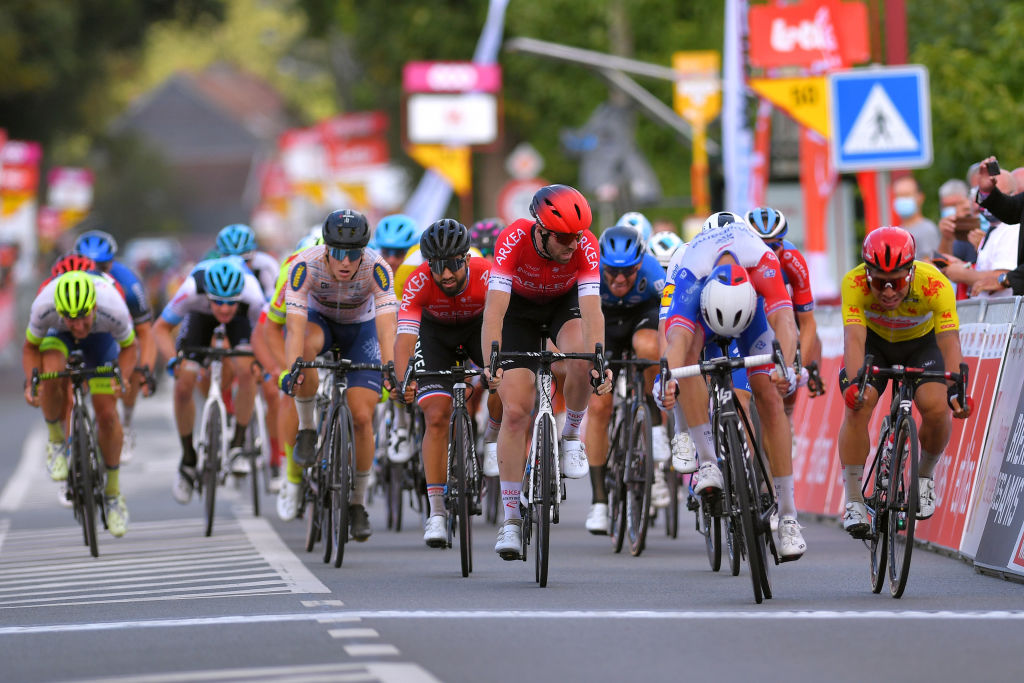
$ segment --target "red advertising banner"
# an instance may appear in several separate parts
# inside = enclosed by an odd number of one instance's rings
[[[826,62],[831,69],[867,61],[871,57],[868,36],[868,18],[866,6],[859,2],[840,2],[836,0],[806,0],[798,4],[782,6],[764,4],[752,6],[749,11],[749,61],[752,66],[763,68],[793,66],[815,68]]]
[[[381,111],[370,111],[336,115],[323,120],[315,125],[320,131],[324,140],[331,140],[372,137],[383,134],[387,130],[389,121],[387,114]]]
[[[390,157],[387,141],[382,137],[371,137],[339,140],[330,140],[326,142],[327,167],[334,171],[342,171],[355,168],[386,164]]]

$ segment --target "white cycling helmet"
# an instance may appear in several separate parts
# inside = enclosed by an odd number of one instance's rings
[[[741,216],[735,213],[727,211],[721,211],[713,214],[706,219],[702,226],[701,231],[723,227],[731,223],[739,223],[746,226],[746,220]]]
[[[650,240],[652,232],[652,226],[649,220],[641,213],[633,211],[623,214],[618,220],[615,225],[623,225],[635,228],[641,235],[642,240],[645,244]]]
[[[737,337],[750,325],[757,310],[757,295],[744,269],[740,266],[732,264],[723,264],[714,268],[706,280],[701,293],[700,303],[702,316],[710,329],[719,336],[727,338]]]
[[[672,232],[660,232],[654,234],[648,244],[647,251],[655,257],[663,268],[667,268],[672,258],[676,251],[684,242],[678,235]]]

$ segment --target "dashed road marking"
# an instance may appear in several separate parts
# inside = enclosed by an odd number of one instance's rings
[[[352,644],[343,646],[346,653],[350,656],[385,656],[400,655],[399,649],[393,645],[387,644]]]

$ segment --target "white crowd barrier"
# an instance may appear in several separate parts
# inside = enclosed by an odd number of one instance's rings
[[[935,473],[937,512],[931,519],[917,524],[918,539],[973,561],[978,568],[1003,574],[1024,576],[1024,308],[1019,297],[984,301],[963,301],[958,304],[963,352],[970,371],[970,391],[976,410],[968,420],[953,420],[953,431],[946,451]],[[825,396],[810,400],[802,390],[794,410],[794,471],[798,508],[810,513],[839,516],[845,501],[836,441],[845,406],[836,381],[842,364],[843,335],[840,309],[824,306],[815,312],[823,347],[821,375],[828,391]],[[876,408],[871,424],[873,454],[882,417],[888,413],[889,395],[884,396]]]

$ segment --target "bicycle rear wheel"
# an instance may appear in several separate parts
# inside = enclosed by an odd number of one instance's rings
[[[904,592],[909,575],[918,506],[918,442],[916,425],[912,417],[903,414],[898,420],[889,477],[888,552],[890,592],[893,598],[900,598]]]
[[[609,446],[605,475],[605,487],[608,503],[609,527],[608,532],[611,538],[614,553],[621,552],[626,534],[626,518],[624,480],[625,476],[624,472],[626,457],[626,437],[627,427],[617,410],[612,417],[613,431]]]
[[[319,487],[314,491],[309,480],[305,480],[301,487],[303,498],[304,514],[306,526],[305,551],[311,553],[321,536],[321,520],[319,510]],[[315,476],[311,471],[306,475],[310,480]]]
[[[535,554],[536,570],[536,579],[541,587],[546,587],[548,576],[551,514],[555,495],[558,489],[557,483],[553,481],[554,477],[553,461],[555,457],[555,444],[554,440],[555,428],[553,417],[549,414],[544,414],[539,417],[541,423],[538,430],[537,459],[540,463],[535,463],[534,471],[535,483],[540,493],[539,504],[534,507],[536,527],[536,550]]]
[[[345,547],[349,537],[349,496],[352,484],[352,471],[354,467],[354,440],[352,418],[346,407],[339,411],[338,429],[336,431],[337,446],[331,470],[330,503],[335,550],[334,567],[339,568],[343,563]]]
[[[722,529],[721,518],[713,514],[709,502],[705,499],[701,499],[698,514],[698,529],[705,539],[706,550],[711,570],[715,572],[720,571],[722,556]]]
[[[634,412],[630,443],[626,453],[623,488],[624,495],[626,526],[630,544],[630,551],[633,556],[639,556],[643,551],[648,527],[651,503],[651,489],[653,482],[653,440],[650,414],[645,402],[641,401]]]
[[[680,507],[680,494],[681,486],[678,474],[670,467],[669,463],[664,463],[663,468],[665,480],[669,491],[669,503],[665,511],[665,532],[667,536],[674,539],[678,537],[678,531]]]
[[[204,503],[206,519],[205,536],[212,536],[215,514],[216,494],[222,455],[222,445],[224,417],[220,404],[213,402],[211,406],[203,432],[204,445],[203,472],[202,471]]]
[[[470,470],[475,468],[471,460],[475,457],[472,452],[472,433],[467,423],[468,417],[464,412],[454,416],[454,424],[451,442],[453,446],[451,453],[454,459],[455,491],[449,491],[449,495],[454,495],[456,522],[459,538],[461,571],[463,577],[468,577],[472,569],[472,550],[471,517],[472,511],[471,494],[473,483]]]
[[[764,598],[762,578],[764,569],[761,564],[761,555],[758,551],[759,539],[756,524],[757,509],[759,496],[749,468],[749,462],[744,453],[743,442],[739,432],[740,426],[736,421],[728,420],[722,425],[728,447],[727,457],[730,461],[730,469],[732,477],[732,488],[738,504],[739,533],[742,537],[742,542],[745,549],[751,578],[755,602],[760,605]]]
[[[322,562],[327,563],[331,562],[334,550],[335,532],[331,490],[332,482],[332,468],[337,456],[336,441],[338,430],[336,416],[332,415],[327,427],[323,444],[318,454],[315,467],[318,486],[318,507],[320,534],[324,544],[322,555]]]

